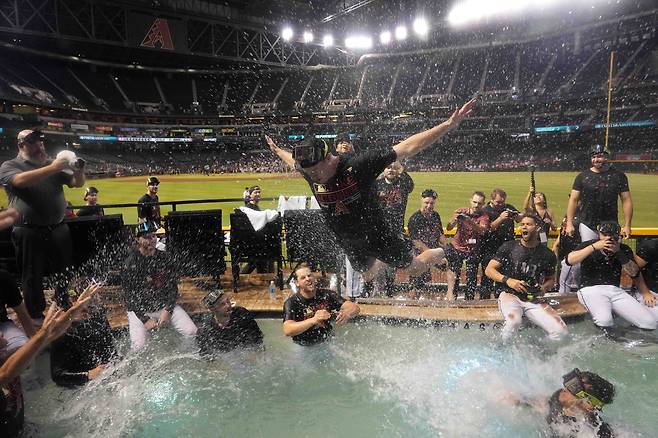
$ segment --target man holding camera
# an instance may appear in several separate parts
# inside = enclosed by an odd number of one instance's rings
[[[29,130],[20,131],[17,138],[18,146],[18,154],[16,158],[4,162],[0,167],[0,181],[4,186],[9,199],[9,205],[19,211],[19,217],[15,222],[12,237],[17,256],[17,262],[22,274],[22,287],[28,314],[40,324],[43,319],[46,303],[43,290],[43,277],[48,271],[55,276],[55,298],[60,306],[68,308],[69,301],[66,291],[69,279],[66,270],[72,263],[72,240],[68,226],[63,222],[67,205],[62,187],[65,183],[70,187],[83,187],[85,180],[85,162],[81,159],[58,158],[54,160],[49,160],[44,145],[45,136],[39,131]]]
[[[495,188],[492,192],[490,201],[483,209],[489,218],[490,224],[490,229],[488,235],[486,235],[482,246],[482,260],[481,264],[484,271],[500,247],[506,242],[514,240],[515,236],[514,229],[514,223],[520,221],[519,211],[512,205],[506,203],[506,193],[503,189]],[[490,299],[492,291],[497,298],[498,294],[493,281],[484,274],[481,280],[480,295],[480,299]]]
[[[465,295],[465,300],[474,300],[477,284],[477,273],[481,255],[481,247],[483,239],[489,229],[489,218],[483,209],[485,202],[485,196],[483,192],[477,191],[472,194],[471,207],[455,210],[452,219],[447,225],[446,230],[457,229],[450,245],[446,251],[446,257],[448,261],[449,269],[447,275],[448,283],[447,300],[455,299],[455,288],[459,282],[462,264],[466,261],[467,277],[467,283]]]
[[[598,230],[598,239],[588,240],[581,243],[577,249],[569,253],[566,259],[567,265],[581,263],[581,288],[578,292],[579,301],[587,308],[597,326],[604,329],[612,327],[614,323],[612,311],[635,326],[647,330],[655,330],[658,324],[656,320],[648,309],[620,287],[622,271],[636,281],[640,274],[639,266],[635,263],[632,249],[624,244],[620,244],[620,235],[621,229],[615,220],[599,223]]]
[[[505,319],[502,334],[503,341],[509,341],[521,325],[523,316],[547,332],[549,339],[557,341],[565,337],[568,333],[566,325],[554,309],[539,298],[554,285],[556,257],[545,245],[541,245],[539,235],[542,228],[542,221],[537,215],[527,214],[521,218],[521,239],[505,242],[498,250],[492,260],[488,263],[485,273],[490,279],[501,284],[503,288],[498,299],[500,309]]]

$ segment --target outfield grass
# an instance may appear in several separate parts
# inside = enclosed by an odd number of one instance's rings
[[[446,223],[454,209],[467,206],[472,192],[481,189],[489,196],[492,189],[498,187],[505,189],[508,194],[508,202],[520,209],[529,187],[529,174],[525,172],[452,172],[448,173],[434,172],[416,172],[411,174],[415,184],[415,190],[410,196],[406,214],[407,218],[418,209],[420,193],[428,187],[438,191],[437,210]],[[304,180],[295,174],[226,174],[212,176],[192,175],[158,176],[161,181],[159,194],[161,201],[219,198],[241,198],[245,186],[259,184],[263,190],[263,197],[277,197],[281,194],[290,195],[310,195],[310,189]],[[635,207],[633,226],[638,227],[658,227],[658,208],[657,204],[658,178],[654,175],[628,174]],[[145,191],[146,177],[124,177],[89,181],[87,185],[93,185],[100,190],[99,199],[104,204],[135,202]],[[546,193],[550,208],[561,218],[566,211],[567,197],[576,172],[536,172],[537,190]],[[205,204],[189,206],[179,206],[177,210],[220,208],[227,212],[243,204],[237,202],[218,204]],[[137,219],[136,208],[106,209],[106,214],[123,213],[125,223],[135,223]],[[66,189],[66,197],[75,205],[83,205],[84,189]],[[276,201],[263,201],[260,205],[264,208],[276,208]],[[6,206],[6,198],[1,198],[0,203]],[[170,208],[162,206],[164,215]]]

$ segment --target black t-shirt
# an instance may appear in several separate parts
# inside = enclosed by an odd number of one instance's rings
[[[87,372],[103,363],[108,363],[116,354],[116,349],[113,340],[110,325],[104,313],[99,313],[85,320],[75,321],[63,336],[54,341],[51,348],[51,378],[57,385],[69,387],[83,385],[88,381]]]
[[[302,172],[302,174],[309,184],[319,205],[325,216],[327,224],[338,237],[357,240],[366,239],[368,235],[380,235],[384,232],[390,230],[385,218],[385,214],[374,189],[376,178],[388,165],[398,159],[393,149],[386,151],[370,151],[357,155],[352,154],[340,156],[335,176],[324,184],[315,183]]]
[[[157,250],[153,256],[144,256],[135,249],[126,260],[124,268],[121,273],[122,286],[124,294],[124,303],[127,311],[133,311],[142,321],[146,321],[145,313],[158,311],[165,309],[172,312],[178,297],[178,290],[177,285],[179,276],[176,268],[176,264],[172,257],[167,253]]]
[[[440,216],[437,211],[432,211],[429,216],[425,216],[419,211],[417,211],[409,218],[408,227],[410,239],[419,240],[430,248],[439,248],[440,237],[443,235],[443,228]]]
[[[299,292],[288,298],[284,304],[284,322],[288,320],[301,321],[312,318],[317,310],[323,309],[328,311],[339,310],[343,304],[345,300],[334,292],[324,289],[318,289],[316,293],[315,297],[311,299],[306,299]],[[301,345],[311,345],[326,340],[332,331],[332,327],[329,321],[325,321],[323,326],[315,326],[304,332],[293,337],[293,341]]]
[[[574,228],[574,233],[572,237],[566,233],[566,215],[563,219],[560,229],[560,234],[558,246],[558,256],[561,261],[581,243],[581,239],[579,229],[579,219],[575,216],[573,220]]]
[[[0,323],[3,322],[9,321],[6,307],[14,308],[18,306],[23,302],[22,297],[14,278],[9,272],[0,269]]]
[[[251,312],[242,307],[235,307],[232,310],[228,323],[223,327],[218,324],[212,314],[205,314],[202,322],[199,326],[196,337],[197,343],[200,349],[200,354],[204,355],[211,355],[217,352],[224,352],[232,350],[236,348],[244,348],[261,346],[263,342],[263,334],[253,316]]]
[[[16,376],[7,386],[0,386],[0,436],[3,438],[11,438],[20,436],[24,423],[24,404],[20,378]]]
[[[414,190],[414,184],[412,179],[406,172],[402,172],[395,181],[388,183],[384,177],[380,178],[375,181],[375,191],[381,205],[387,216],[386,218],[392,230],[401,233],[404,231],[404,218],[409,194]]]
[[[580,192],[580,198],[581,202],[578,214],[580,221],[592,229],[596,229],[597,225],[604,221],[618,221],[617,197],[621,193],[629,191],[629,187],[628,180],[625,174],[617,170],[611,166],[607,171],[599,173],[594,172],[590,169],[580,173],[574,181],[572,189]]]
[[[621,243],[620,250],[614,254],[606,254],[603,250],[598,250],[591,254],[581,262],[581,283],[580,287],[585,287],[597,285],[613,285],[619,287],[620,285],[622,269],[622,263],[619,259],[623,260],[628,259],[633,260],[633,253],[630,247]],[[595,239],[581,243],[576,249],[577,251],[595,243],[599,239]]]
[[[641,271],[647,286],[651,291],[658,293],[658,239],[646,239],[639,243],[637,247],[637,255],[648,263]]]
[[[497,251],[493,259],[501,263],[500,271],[503,275],[532,284],[541,285],[548,278],[555,274],[556,256],[545,245],[540,245],[530,248],[523,246],[520,241],[515,240],[504,243]],[[517,292],[503,284],[504,291],[515,294]]]
[[[515,225],[514,219],[511,217],[502,222],[498,228],[494,231],[491,227],[483,242],[483,250],[491,254],[495,253],[502,244],[515,239],[514,229]],[[489,217],[490,224],[494,221],[507,209],[511,210],[518,211],[512,204],[504,204],[498,207],[494,207],[490,204],[487,204],[483,209],[484,213]]]
[[[104,214],[104,209],[101,207],[97,205],[87,205],[82,207],[78,210],[77,215],[78,217],[87,216],[103,216]]]
[[[137,206],[138,213],[138,217],[142,219],[146,219],[160,223],[161,217],[160,212],[160,208],[159,204],[151,204],[154,202],[159,202],[159,198],[157,194],[152,198],[148,193],[139,198],[138,203],[152,203],[148,205]]]

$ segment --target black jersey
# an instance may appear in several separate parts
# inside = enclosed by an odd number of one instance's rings
[[[169,254],[156,250],[154,256],[144,256],[136,250],[126,259],[124,268],[121,273],[121,277],[124,296],[124,304],[127,311],[133,311],[144,322],[148,319],[145,314],[151,312],[157,312],[163,309],[173,312],[178,296],[178,275],[175,262]]]
[[[77,215],[78,217],[89,216],[103,216],[104,214],[104,209],[101,207],[97,205],[87,205],[82,207],[77,211]]]
[[[138,203],[143,204],[137,207],[138,215],[139,219],[145,219],[149,221],[153,221],[159,224],[161,219],[160,206],[156,203],[160,201],[158,195],[151,197],[148,193],[139,198]]]
[[[592,229],[596,229],[597,225],[605,221],[618,221],[618,216],[617,197],[622,193],[629,191],[629,187],[628,180],[625,174],[611,167],[604,172],[597,173],[589,169],[579,174],[574,181],[572,189],[580,192],[580,205],[578,216],[581,222]]]
[[[329,311],[336,311],[340,309],[345,300],[335,293],[329,290],[319,289],[316,293],[315,297],[311,299],[306,299],[298,292],[286,300],[284,304],[284,322],[288,320],[299,321],[303,321],[313,317],[316,311],[323,309]],[[330,335],[332,331],[332,327],[328,320],[321,325],[313,327],[302,333],[293,337],[293,341],[301,345],[311,345],[326,340]]]
[[[647,264],[641,271],[647,286],[652,291],[658,293],[658,239],[646,239],[637,244],[637,255],[644,260]]]
[[[239,348],[250,348],[262,346],[263,340],[263,334],[253,316],[254,315],[242,306],[233,308],[228,321],[225,326],[220,326],[215,319],[212,314],[205,314],[202,322],[199,326],[196,336],[197,343],[200,349],[200,354],[205,356],[220,352],[224,352]]]
[[[14,308],[20,305],[23,301],[20,291],[13,276],[8,272],[0,269],[0,323],[9,321],[6,307]]]
[[[412,179],[406,172],[402,172],[397,179],[390,183],[383,177],[376,180],[375,185],[375,191],[382,208],[385,212],[388,223],[393,231],[401,233],[404,231],[404,218],[409,194],[414,190],[414,184]]]
[[[610,254],[602,250],[596,250],[581,262],[581,287],[585,287],[597,285],[607,285],[620,286],[622,269],[623,264],[633,259],[633,253],[630,247],[621,243],[620,250],[616,253]],[[595,239],[581,243],[575,250],[579,250],[596,243],[599,239]]]
[[[84,385],[88,380],[87,372],[101,364],[107,363],[117,355],[109,323],[104,313],[98,313],[87,319],[73,322],[71,326],[63,336],[52,343],[51,350],[51,378],[57,385],[69,387]]]
[[[504,275],[531,284],[542,285],[546,279],[555,274],[556,257],[553,252],[543,245],[538,245],[534,247],[527,247],[522,245],[520,241],[510,241],[504,243],[498,250],[493,258],[501,264],[499,271]],[[518,292],[504,284],[504,291],[515,294]]]
[[[409,237],[414,240],[418,240],[422,242],[430,248],[438,248],[440,245],[440,237],[444,234],[443,227],[439,213],[433,210],[428,216],[423,215],[420,211],[416,211],[409,219],[408,225]]]
[[[375,191],[375,180],[385,167],[397,159],[395,151],[391,149],[387,151],[370,151],[357,155],[346,155],[340,157],[335,176],[323,184],[313,182],[302,172],[310,186],[319,205],[325,216],[328,226],[339,238],[356,239],[363,238],[367,235],[375,235],[390,231],[390,227]]]

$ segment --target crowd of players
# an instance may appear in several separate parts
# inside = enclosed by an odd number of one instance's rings
[[[495,188],[488,204],[483,192],[474,192],[469,206],[455,211],[446,227],[457,232],[448,246],[439,215],[433,210],[438,194],[430,188],[421,192],[421,209],[409,218],[409,238],[404,235],[404,210],[414,184],[400,163],[428,148],[471,113],[475,102],[471,100],[440,125],[412,136],[387,151],[354,152],[351,142],[339,138],[334,147],[311,135],[287,152],[266,136],[269,147],[285,163],[296,168],[308,182],[332,232],[345,252],[353,270],[361,273],[372,294],[380,290],[377,280],[389,278],[395,268],[406,271],[416,285],[422,285],[430,268],[448,265],[450,300],[457,295],[456,284],[463,263],[467,268],[466,300],[475,298],[478,264],[485,271],[479,297],[497,296],[505,321],[502,339],[510,340],[524,316],[548,332],[550,339],[562,339],[569,333],[565,324],[542,295],[554,287],[557,258],[547,246],[547,233],[557,225],[544,195],[528,196],[523,213],[506,203],[506,192]],[[117,355],[104,309],[97,295],[99,285],[92,281],[71,281],[71,237],[64,219],[66,207],[62,186],[81,187],[85,184],[84,161],[46,157],[41,132],[26,130],[18,134],[18,156],[0,166],[0,179],[9,194],[10,209],[0,213],[0,227],[13,226],[12,236],[22,274],[22,296],[12,278],[3,276],[0,298],[0,430],[3,436],[19,436],[24,426],[22,396],[19,376],[45,345],[51,343],[51,367],[53,380],[63,386],[76,386],[98,377]],[[592,167],[576,177],[560,241],[566,267],[581,265],[577,281],[579,301],[589,310],[596,325],[605,329],[613,326],[612,311],[642,329],[655,330],[657,322],[658,245],[654,239],[640,244],[636,255],[620,239],[631,235],[632,205],[627,178],[608,164],[606,152],[598,147],[592,151]],[[232,307],[229,298],[220,291],[211,292],[202,300],[211,312],[196,322],[177,304],[178,294],[176,261],[165,251],[158,251],[155,233],[158,227],[157,177],[148,180],[134,246],[121,272],[124,305],[127,312],[132,351],[142,350],[153,331],[170,325],[205,355],[246,346],[262,348],[263,334],[247,309]],[[340,326],[359,314],[359,305],[319,286],[312,269],[303,265],[294,272],[298,291],[284,302],[283,333],[302,346],[324,341],[332,334],[331,318]],[[610,427],[600,419],[597,409],[613,401],[614,387],[596,374],[575,369],[564,377],[564,386],[549,399],[549,423],[568,423],[578,430],[580,418],[597,430],[600,436],[613,436]],[[48,267],[54,275],[55,302],[47,311],[42,279]],[[622,270],[632,278],[636,288],[633,296],[620,288]],[[96,198],[99,191],[90,186],[84,194],[90,208],[99,214]],[[617,225],[617,197],[621,197],[625,220],[623,226]],[[12,307],[23,330],[8,318],[4,307]],[[521,239],[514,240],[515,222],[520,224]]]

